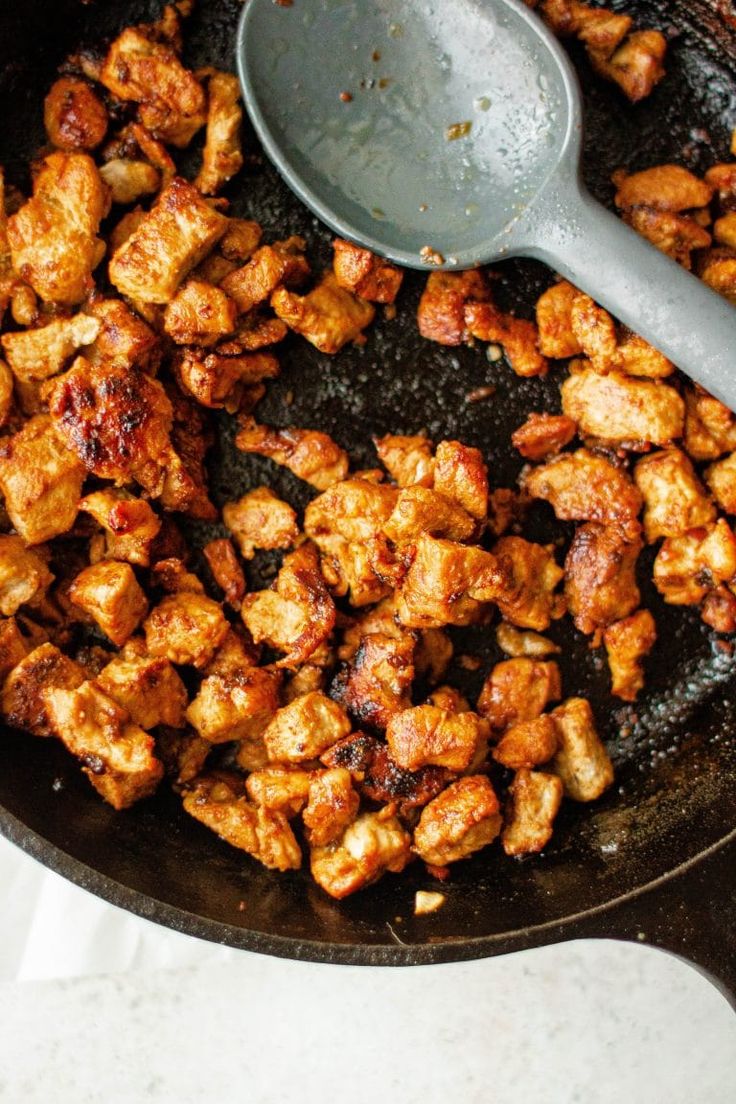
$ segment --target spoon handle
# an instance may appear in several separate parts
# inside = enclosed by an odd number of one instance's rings
[[[539,259],[586,292],[622,322],[674,362],[676,366],[732,409],[736,411],[736,308],[640,236],[590,196],[578,182],[568,182],[547,193],[542,210],[535,212],[532,247],[523,251]]]

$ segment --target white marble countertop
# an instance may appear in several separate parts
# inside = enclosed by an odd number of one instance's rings
[[[0,839],[0,883],[4,888],[0,925],[0,1101],[15,1104],[139,1104],[143,1102],[283,1104],[317,1104],[338,1097],[354,1104],[476,1104],[732,1104],[736,1099],[736,1015],[708,980],[680,961],[647,947],[606,941],[585,941],[476,962],[405,969],[336,967],[272,959],[198,941],[126,914],[70,885]]]

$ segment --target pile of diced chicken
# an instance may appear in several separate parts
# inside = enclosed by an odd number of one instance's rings
[[[351,473],[347,452],[319,429],[266,427],[252,413],[280,365],[272,349],[293,331],[328,355],[361,340],[380,303],[391,311],[403,273],[365,250],[338,239],[332,269],[314,278],[300,238],[262,244],[259,224],[232,216],[218,193],[241,167],[239,86],[233,76],[210,69],[192,73],[181,62],[181,0],[155,24],[124,29],[102,58],[73,58],[45,101],[48,148],[34,165],[32,197],[0,193],[0,345],[0,489],[4,501],[0,545],[0,715],[13,728],[63,741],[100,795],[118,810],[152,794],[167,775],[189,814],[272,870],[300,868],[305,845],[313,878],[333,897],[343,897],[418,858],[436,875],[499,838],[508,856],[540,852],[549,842],[561,800],[595,801],[612,782],[613,772],[587,700],[563,696],[555,643],[542,634],[565,613],[609,655],[613,693],[631,702],[643,685],[643,659],[656,641],[653,615],[641,607],[634,571],[643,543],[662,540],[654,580],[667,602],[702,605],[704,619],[719,631],[736,630],[736,538],[718,510],[735,513],[736,419],[709,395],[673,379],[673,365],[567,283],[556,283],[538,302],[536,324],[498,310],[482,272],[430,275],[418,320],[423,336],[450,346],[473,340],[497,343],[518,375],[544,375],[550,358],[570,360],[560,415],[532,414],[512,440],[529,465],[519,490],[491,489],[482,453],[457,441],[390,435],[374,441],[381,467]],[[631,224],[686,264],[697,249],[697,268],[712,285],[736,298],[736,166],[719,165],[701,181],[673,165],[617,179],[617,202]],[[188,550],[176,517],[218,521],[205,481],[212,409],[239,415],[236,447],[285,466],[316,491],[302,518],[266,486],[252,488],[222,509],[223,536],[203,548],[211,577],[201,581],[187,566]],[[451,627],[493,624],[506,659],[489,672],[474,707],[444,680],[453,655]],[[581,522],[562,567],[553,548],[522,537],[523,515],[534,498],[549,502],[559,518]],[[284,553],[272,587],[249,592],[243,566],[262,550]],[[191,184],[178,176],[168,147],[183,148],[204,129],[202,169]],[[621,24],[606,64],[628,73],[625,51],[643,44]],[[708,206],[716,195],[722,207],[711,250]],[[574,4],[577,34],[590,9]],[[712,461],[701,481],[691,461]]]

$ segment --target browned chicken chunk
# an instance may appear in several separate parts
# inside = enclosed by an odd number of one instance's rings
[[[415,675],[414,662],[415,643],[411,635],[387,635],[377,631],[363,636],[354,657],[336,676],[330,691],[333,698],[342,704],[358,723],[384,728],[395,714],[411,705],[411,686]]]
[[[519,856],[542,851],[552,837],[553,823],[563,798],[563,782],[557,775],[523,769],[518,771],[510,788],[505,824],[501,836],[502,847],[508,856]]]
[[[736,449],[736,417],[726,406],[699,387],[685,389],[686,412],[684,436],[683,442],[686,452],[696,461],[716,459],[724,453]]]
[[[465,445],[458,441],[446,440],[438,444],[435,454],[434,479],[434,489],[454,501],[478,522],[484,523],[488,513],[488,503],[489,493],[487,468],[482,454],[479,450]]]
[[[662,537],[677,537],[690,529],[709,524],[716,519],[716,508],[706,493],[688,457],[676,447],[648,454],[638,461],[634,470],[634,479],[644,499],[645,506],[643,520],[645,538],[651,543]]]
[[[224,640],[228,632],[228,624],[219,605],[205,595],[183,591],[166,597],[152,609],[144,624],[147,648],[151,655],[164,656],[176,664],[190,664],[201,669],[207,664]]]
[[[448,624],[465,625],[475,622],[482,615],[484,604],[491,602],[508,593],[509,579],[507,571],[492,554],[476,546],[464,546],[448,540],[438,540],[423,534],[417,540],[413,559],[398,589],[398,615],[401,622],[409,628],[437,628]]]
[[[536,718],[518,723],[507,729],[492,752],[493,758],[504,766],[514,770],[528,769],[548,762],[557,753],[559,743],[556,723],[550,714],[542,714]]]
[[[273,765],[251,772],[246,781],[246,790],[251,800],[258,804],[282,813],[288,818],[298,815],[309,801],[310,787],[314,777],[313,772],[296,767]]]
[[[465,322],[470,335],[479,340],[502,345],[504,353],[512,369],[518,376],[525,377],[544,376],[548,369],[547,359],[540,353],[538,331],[535,323],[498,310],[492,302],[469,302],[465,310]]]
[[[644,684],[643,658],[650,652],[656,641],[656,628],[654,619],[648,610],[640,610],[628,617],[609,625],[603,634],[612,680],[611,692],[625,701],[634,701]]]
[[[68,359],[81,347],[92,344],[98,336],[101,324],[93,317],[80,313],[73,317],[56,319],[45,325],[37,328],[5,334],[0,339],[7,360],[16,378],[24,382],[47,379],[61,371]]]
[[[51,734],[52,728],[45,699],[45,691],[54,688],[75,689],[85,681],[85,673],[80,665],[66,656],[56,647],[50,643],[44,643],[34,649],[12,669],[5,680],[0,697],[0,708],[4,719],[9,725],[29,732],[37,736],[47,736]]]
[[[555,661],[541,661],[522,657],[498,662],[485,681],[477,705],[478,712],[486,718],[493,729],[504,731],[513,725],[532,720],[539,716],[550,702],[561,698],[561,683],[559,669]]]
[[[425,338],[443,345],[455,346],[464,343],[469,337],[465,314],[466,304],[473,302],[483,302],[490,299],[490,291],[482,273],[472,269],[460,273],[444,272],[431,272],[419,303],[417,319],[420,334]]]
[[[295,512],[287,503],[277,497],[268,487],[262,486],[248,492],[235,502],[227,503],[223,508],[223,521],[233,535],[242,556],[248,560],[253,558],[257,549],[286,549],[295,543],[299,533]]]
[[[392,756],[400,767],[413,771],[425,766],[434,765],[457,771],[466,770],[473,761],[477,751],[483,747],[489,736],[489,725],[485,719],[472,712],[454,713],[433,705],[422,705],[407,709],[391,717],[386,728],[386,739]]]
[[[332,272],[326,272],[318,285],[303,297],[282,287],[277,288],[271,296],[271,305],[276,313],[291,329],[300,334],[321,352],[330,355],[337,353],[347,342],[358,341],[362,336],[362,332],[373,320],[375,311],[372,305],[340,286]]]
[[[543,293],[536,303],[536,314],[539,348],[542,355],[552,358],[566,358],[580,355],[583,350],[572,326],[572,308],[576,298],[579,294],[578,289],[567,281],[562,280]]]
[[[415,771],[403,769],[393,759],[385,742],[374,736],[363,733],[355,733],[339,741],[320,757],[327,767],[343,767],[349,771],[360,793],[372,801],[383,803],[395,803],[401,815],[411,815],[411,810],[421,807],[438,794],[454,776],[452,772],[436,766],[428,766]]]
[[[558,728],[559,748],[553,762],[553,769],[563,782],[565,795],[575,800],[585,802],[597,799],[613,782],[613,768],[605,748],[597,733],[591,708],[588,702],[581,698],[569,698],[552,712]]]
[[[207,84],[208,99],[206,136],[202,166],[194,183],[204,195],[215,195],[242,168],[243,160],[240,135],[242,120],[239,80],[235,75],[214,70],[210,73]]]
[[[222,281],[222,289],[234,300],[240,313],[244,314],[268,300],[277,287],[300,286],[311,272],[303,251],[306,243],[300,237],[292,237],[284,241],[263,246],[256,250],[246,265],[234,271]]]
[[[358,793],[353,789],[350,772],[343,768],[333,768],[320,773],[312,781],[309,788],[308,804],[304,810],[303,817],[308,841],[312,847],[324,847],[342,836],[346,829],[356,818],[360,801]]]
[[[63,76],[53,84],[44,102],[44,125],[50,142],[59,149],[66,152],[95,149],[104,139],[108,125],[108,116],[105,106],[91,85],[79,77]]]
[[[423,861],[439,867],[463,859],[491,843],[498,836],[502,823],[499,803],[488,777],[477,775],[460,779],[449,786],[424,808],[414,833],[413,848]]]
[[[629,541],[615,527],[589,523],[578,528],[565,561],[565,592],[568,609],[580,631],[587,634],[596,632],[625,617],[638,607],[640,595],[636,582],[636,562],[643,545],[640,538]]]
[[[133,640],[104,667],[95,680],[105,694],[128,712],[133,723],[147,730],[163,725],[178,729],[184,727],[184,712],[187,702],[186,688],[168,659],[147,655],[142,640]]]
[[[433,445],[428,438],[421,436],[406,436],[388,435],[381,438],[374,438],[374,442],[379,458],[395,482],[401,487],[411,486],[416,484],[429,487],[433,486],[434,472]]]
[[[736,451],[726,457],[709,466],[705,473],[705,479],[720,508],[730,514],[736,514]],[[703,495],[701,512],[703,516],[691,522],[690,527],[706,524],[715,518],[715,510],[712,503]],[[705,503],[710,507],[710,512],[705,509]]]
[[[243,425],[235,440],[236,447],[242,451],[263,455],[289,468],[295,475],[322,491],[346,477],[349,463],[347,454],[328,435],[318,431],[292,428],[278,429],[257,424],[250,418]]]
[[[122,646],[138,626],[148,610],[148,602],[129,563],[109,560],[97,563],[83,570],[75,579],[69,591],[70,600],[93,618],[104,633],[116,646]]]
[[[626,472],[616,467],[609,461],[584,449],[579,449],[574,453],[564,454],[531,471],[526,478],[524,487],[532,497],[543,499],[551,504],[557,517],[563,520],[588,520],[616,526],[628,537],[636,537],[640,528],[637,517],[642,505],[641,495]]]
[[[215,581],[223,592],[225,599],[233,609],[239,610],[246,590],[246,580],[232,543],[229,539],[225,538],[211,541],[204,547],[203,551]]]
[[[31,419],[14,435],[0,441],[0,489],[5,497],[5,506],[11,521],[27,544],[39,544],[67,531],[73,524],[77,514],[85,470],[79,460],[67,447],[47,415],[39,414]]]
[[[496,600],[502,615],[516,626],[538,630],[549,628],[552,619],[560,617],[565,611],[564,598],[554,592],[564,573],[555,560],[553,546],[544,546],[527,541],[519,537],[508,536],[503,538],[494,545],[493,553],[502,569],[506,570],[510,580],[507,594],[500,595]]]
[[[636,379],[615,371],[602,375],[594,370],[584,369],[572,374],[562,386],[562,411],[577,424],[581,434],[615,442],[646,442],[662,445],[682,436],[684,425],[684,402],[676,390],[667,384],[645,379]]]
[[[411,858],[410,837],[397,817],[392,814],[390,805],[377,812],[365,812],[349,825],[341,837],[324,846],[311,848],[310,865],[312,876],[319,886],[334,898],[341,899],[374,882],[385,872],[399,873]]]
[[[161,359],[160,339],[156,333],[129,307],[122,300],[98,298],[85,307],[86,312],[98,321],[100,327],[96,338],[83,355],[94,365],[113,362],[129,368],[135,366],[154,375]]]
[[[279,706],[280,675],[273,669],[250,666],[224,674],[213,674],[204,679],[197,694],[186,711],[186,718],[202,737],[213,743],[259,738]]]
[[[24,636],[20,631],[16,620],[12,617],[5,617],[0,622],[0,688],[10,672],[15,667],[25,658],[29,651],[29,647]]]
[[[333,243],[334,255],[333,265],[335,277],[339,285],[363,299],[373,302],[388,304],[393,303],[403,280],[403,271],[366,249],[340,238],[336,238]]]
[[[178,291],[166,308],[164,319],[164,330],[177,344],[193,344],[203,346],[213,345],[236,329],[237,307],[233,300],[228,297],[222,289],[198,279],[189,279]]]
[[[654,562],[653,577],[655,585],[668,604],[683,605],[694,605],[699,603],[709,590],[733,579],[736,574],[736,537],[725,520],[721,518],[710,525],[691,530],[679,536],[665,539]]]
[[[79,509],[91,515],[105,531],[104,559],[121,560],[141,566],[149,566],[152,546],[161,529],[161,521],[147,502],[119,489],[107,488],[88,495],[79,502]]]
[[[531,413],[525,423],[512,433],[512,443],[525,459],[536,461],[546,459],[549,455],[557,453],[575,437],[577,430],[576,424],[569,416]]]

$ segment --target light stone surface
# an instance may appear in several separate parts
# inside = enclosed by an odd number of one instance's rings
[[[641,945],[589,940],[476,962],[407,969],[335,967],[273,959],[208,944],[127,915],[52,875],[4,841],[0,840],[0,884],[4,887],[0,931],[0,1100],[5,1104],[116,1104],[229,1102],[321,1104],[334,1099],[359,1104],[625,1104],[733,1104],[736,1100],[736,1016],[726,1001],[705,978],[678,960]]]

